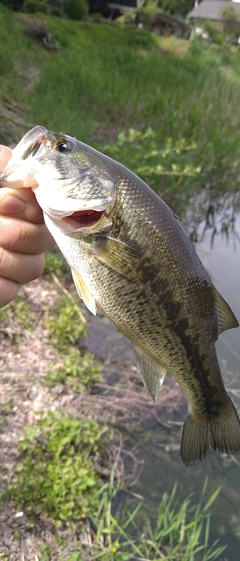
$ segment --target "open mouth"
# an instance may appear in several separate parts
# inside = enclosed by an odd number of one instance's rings
[[[74,212],[72,215],[65,217],[61,220],[66,226],[71,228],[72,230],[94,226],[101,218],[104,212],[104,210],[98,211],[89,209],[87,210]]]

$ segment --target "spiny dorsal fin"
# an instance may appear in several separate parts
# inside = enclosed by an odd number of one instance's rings
[[[79,296],[83,301],[88,309],[95,315],[97,314],[95,298],[93,296],[90,292],[85,282],[79,272],[73,269],[71,269],[72,274],[75,285]]]
[[[134,345],[134,349],[136,354],[137,361],[141,372],[144,383],[150,395],[155,403],[160,388],[164,380],[165,375],[167,371],[160,366],[156,364],[148,358],[143,354],[140,348]]]
[[[224,331],[228,329],[235,328],[239,326],[239,324],[229,305],[228,304],[221,295],[215,287],[214,288],[214,294],[215,302],[217,310],[218,322],[218,336]]]

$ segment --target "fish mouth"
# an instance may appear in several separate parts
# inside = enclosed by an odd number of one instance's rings
[[[77,211],[68,216],[66,216],[60,219],[61,227],[65,230],[69,230],[69,229],[73,231],[77,229],[94,227],[102,217],[104,213],[104,210],[96,211],[98,210],[87,209],[89,210],[85,210]]]
[[[88,230],[93,231],[94,227],[98,226],[100,222],[106,224],[109,220],[109,216],[111,212],[113,204],[112,198],[108,197],[104,202],[102,199],[92,199],[88,201],[75,198],[56,196],[56,190],[53,195],[46,205],[46,201],[48,196],[47,190],[38,186],[34,190],[35,195],[38,202],[43,211],[45,216],[48,216],[50,220],[54,222],[56,226],[66,233],[70,234],[80,230]]]

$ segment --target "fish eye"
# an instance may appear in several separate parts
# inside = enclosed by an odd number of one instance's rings
[[[57,143],[56,148],[60,153],[67,153],[71,152],[73,147],[71,142],[69,141],[62,140]]]

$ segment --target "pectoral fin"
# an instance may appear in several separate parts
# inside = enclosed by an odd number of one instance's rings
[[[164,380],[165,375],[167,370],[161,367],[152,361],[143,354],[140,348],[134,345],[134,349],[136,354],[137,361],[142,375],[143,381],[150,395],[155,403],[160,388]]]
[[[229,305],[228,304],[214,286],[214,292],[215,302],[217,310],[218,322],[218,335],[219,335],[224,331],[228,329],[235,328],[239,326],[239,324]]]
[[[79,297],[82,299],[86,306],[90,311],[92,313],[93,313],[95,316],[97,312],[95,299],[89,290],[85,282],[79,272],[73,269],[71,269],[72,274],[73,278]]]
[[[140,252],[121,241],[110,237],[106,235],[96,234],[96,246],[92,251],[92,253],[96,259],[118,273],[119,275],[123,276],[127,279],[139,282],[142,276],[141,267],[141,256]]]

